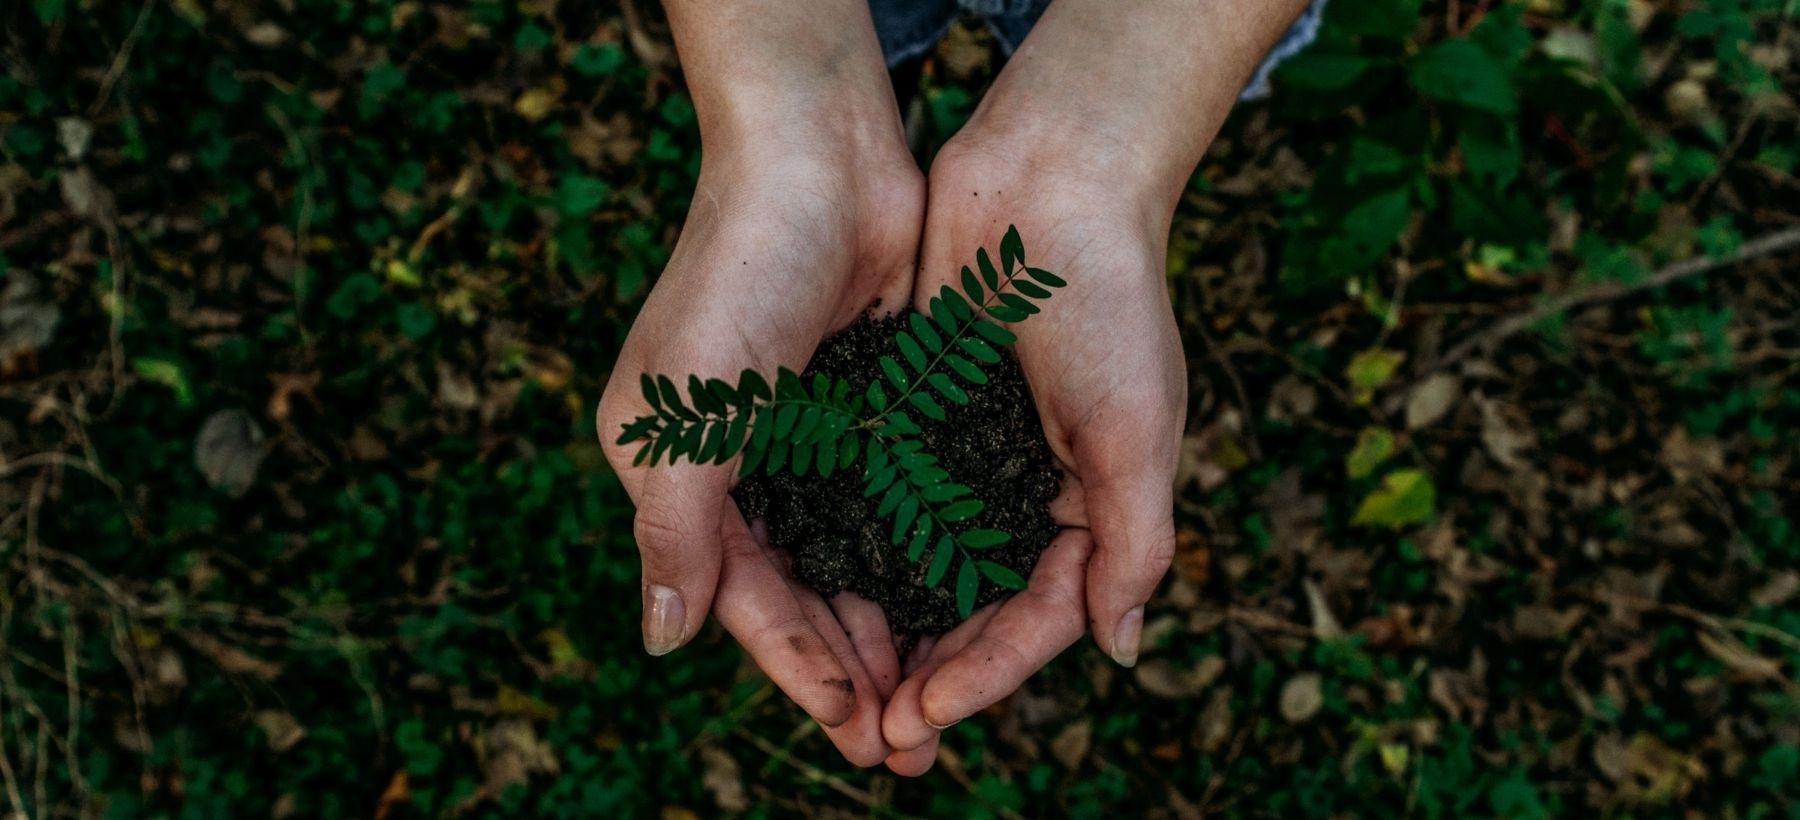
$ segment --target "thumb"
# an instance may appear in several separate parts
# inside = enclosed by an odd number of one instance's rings
[[[1103,440],[1079,441],[1074,454],[1084,490],[1090,529],[1095,545],[1089,564],[1087,590],[1090,629],[1098,645],[1123,666],[1132,667],[1137,661],[1144,617],[1144,607],[1170,565],[1175,552],[1172,491],[1179,434],[1159,435],[1158,431],[1178,429],[1178,424],[1164,424],[1153,412],[1136,424],[1104,425],[1115,432]]]
[[[633,530],[642,561],[643,637],[646,652],[655,656],[666,654],[687,642],[703,624],[710,609],[720,574],[722,551],[720,540],[721,518],[729,501],[729,472],[718,468],[686,464],[666,466],[643,472],[633,494],[637,507]]]

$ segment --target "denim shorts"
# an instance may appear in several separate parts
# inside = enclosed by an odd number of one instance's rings
[[[933,47],[959,15],[965,12],[983,18],[1007,55],[1018,47],[1051,0],[869,0],[874,22],[889,68],[924,54]],[[1257,99],[1269,94],[1269,73],[1281,61],[1299,52],[1316,37],[1325,0],[1313,1],[1265,58],[1242,93],[1242,99]]]

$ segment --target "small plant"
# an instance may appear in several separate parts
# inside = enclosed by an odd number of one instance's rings
[[[861,464],[865,498],[880,495],[877,514],[891,519],[891,544],[905,546],[910,562],[929,557],[925,583],[936,588],[955,566],[955,598],[962,618],[971,614],[982,578],[1009,589],[1024,589],[1026,580],[1007,566],[978,558],[980,552],[1009,542],[1013,536],[1003,530],[955,527],[981,513],[985,505],[967,485],[956,483],[916,437],[922,431],[909,412],[942,422],[946,417],[943,401],[962,406],[971,399],[960,381],[979,386],[989,382],[983,367],[1001,361],[997,348],[1015,342],[1013,333],[987,317],[1014,324],[1040,311],[1033,301],[1047,299],[1066,282],[1048,271],[1025,266],[1025,250],[1015,227],[1009,227],[1001,242],[998,269],[984,247],[977,252],[978,274],[965,265],[961,272],[961,293],[947,285],[928,303],[928,315],[914,312],[892,340],[900,355],[879,358],[882,375],[856,396],[849,381],[816,373],[809,383],[787,367],[778,371],[773,387],[757,371],[745,369],[735,384],[688,375],[686,399],[667,375],[641,376],[643,396],[655,412],[626,424],[618,444],[642,442],[633,465],[680,461],[722,464],[741,452],[740,477],[757,471],[828,475]]]

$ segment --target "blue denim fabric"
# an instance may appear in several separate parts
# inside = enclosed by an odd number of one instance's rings
[[[1007,55],[1017,47],[1052,0],[869,0],[874,22],[888,65],[892,67],[923,54],[933,47],[959,15],[966,12],[984,18]],[[1268,76],[1276,64],[1300,51],[1315,38],[1326,0],[1312,0],[1311,4],[1271,50],[1241,95],[1242,99],[1259,99],[1269,94]]]

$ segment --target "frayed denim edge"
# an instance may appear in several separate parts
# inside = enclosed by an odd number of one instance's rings
[[[1280,63],[1304,50],[1317,37],[1326,0],[1315,0],[1312,4],[1295,22],[1265,58],[1238,98],[1242,101],[1259,100],[1267,97],[1271,93],[1270,74]]]

